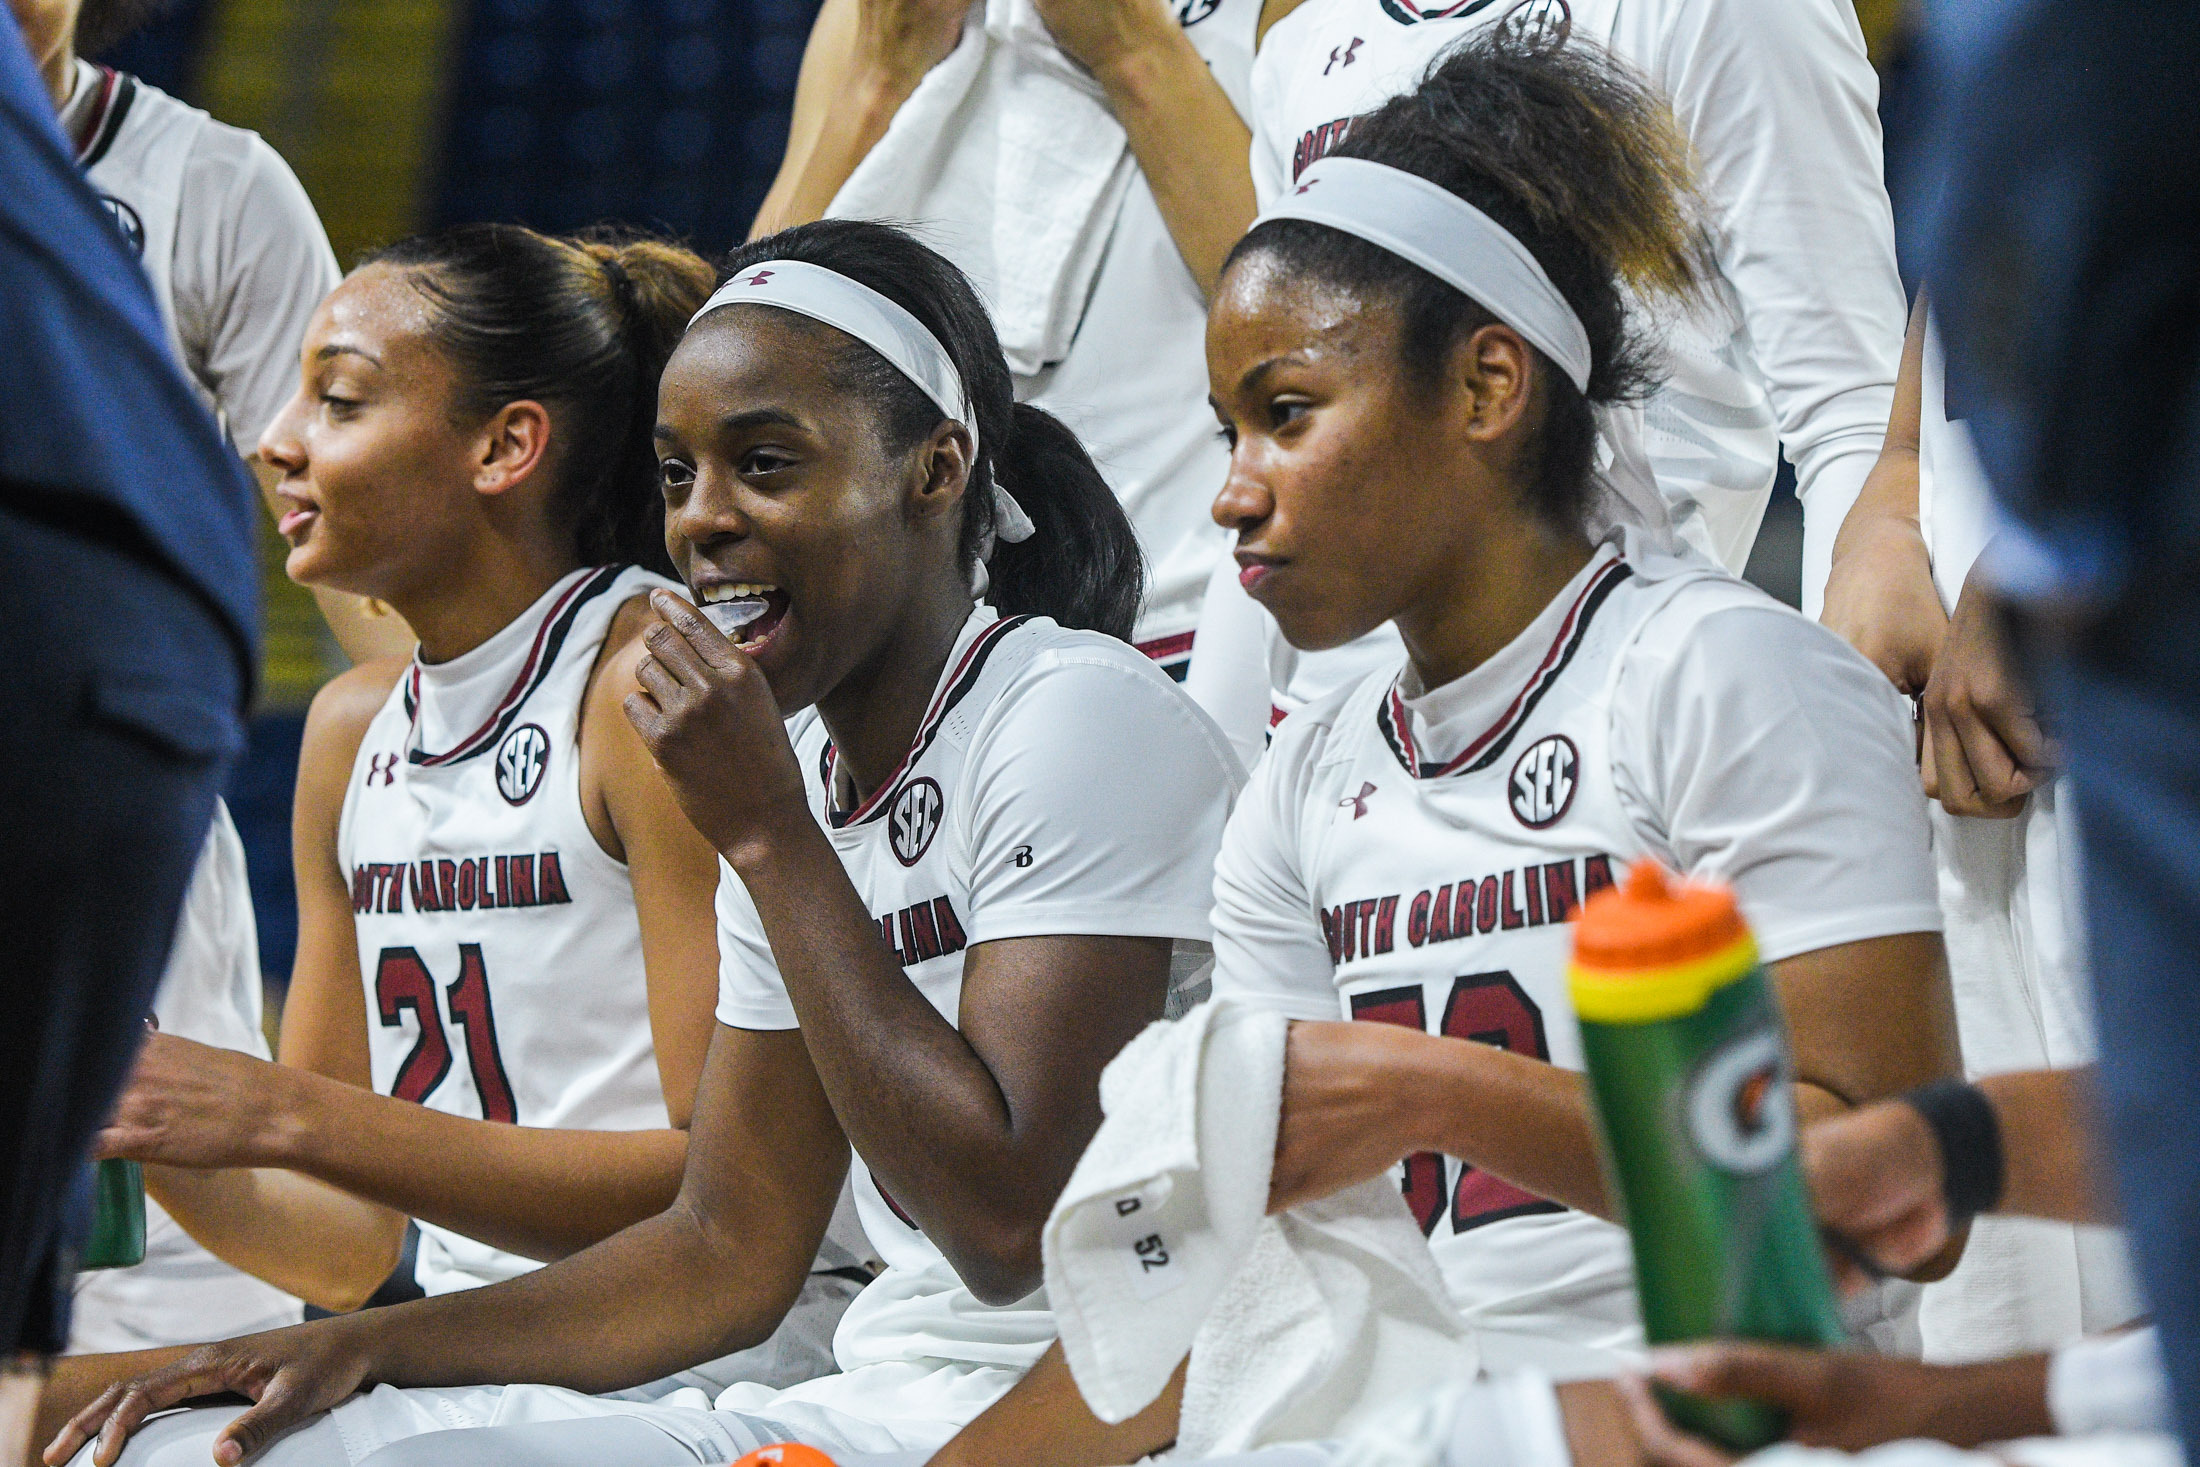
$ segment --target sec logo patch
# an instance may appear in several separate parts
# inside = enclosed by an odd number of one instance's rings
[[[1578,784],[1578,755],[1574,745],[1564,735],[1552,735],[1536,742],[1523,753],[1512,768],[1508,789],[1511,807],[1517,818],[1531,830],[1549,827],[1568,812]]]
[[[496,780],[500,795],[511,805],[518,806],[530,800],[540,785],[549,760],[550,742],[544,730],[531,722],[512,729],[499,744],[495,757]]]
[[[934,780],[926,777],[913,781],[902,790],[895,802],[889,817],[889,838],[894,854],[904,867],[913,867],[924,856],[940,827],[944,804],[943,792]]]

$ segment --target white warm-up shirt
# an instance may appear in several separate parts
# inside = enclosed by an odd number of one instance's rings
[[[907,757],[867,801],[849,810],[835,793],[835,750],[814,710],[796,716],[789,728],[815,810],[880,932],[912,982],[945,1018],[956,1019],[966,951],[993,940],[1079,933],[1207,941],[1213,861],[1241,774],[1218,733],[1162,671],[1121,641],[1030,617],[1001,618],[980,605],[959,635]],[[848,1308],[835,1343],[843,1371],[883,1362],[1028,1368],[1055,1335],[1043,1291],[1004,1307],[980,1304],[920,1227],[886,1197],[859,1155],[853,1165],[857,1212],[885,1272]],[[722,1024],[752,1030],[791,1030],[798,1022],[760,919],[740,880],[725,869],[719,891]],[[854,1389],[829,1404],[858,1417],[878,1408]],[[836,1390],[831,1377],[801,1388],[808,1400]]]
[[[1815,616],[1838,529],[1877,456],[1888,421],[1905,322],[1876,113],[1877,86],[1852,9],[1840,0],[1572,0],[1574,34],[1602,43],[1668,95],[1693,146],[1699,181],[1710,205],[1719,269],[1710,300],[1683,320],[1659,322],[1667,381],[1645,404],[1607,415],[1617,461],[1647,463],[1679,538],[1739,574],[1755,541],[1784,444],[1807,512],[1803,608]],[[1270,31],[1253,66],[1252,177],[1264,204],[1344,138],[1352,119],[1410,88],[1447,46],[1509,12],[1501,0],[1309,0]],[[1321,654],[1297,653],[1224,571],[1217,572],[1202,618],[1194,692],[1248,754],[1270,711],[1252,690],[1265,677],[1278,712],[1286,714],[1399,659],[1402,649],[1390,628]]]
[[[187,375],[222,421],[240,456],[254,455],[260,435],[297,387],[299,349],[312,313],[342,277],[312,203],[283,159],[258,134],[225,124],[132,76],[79,60],[74,90],[59,119],[81,166],[151,279],[164,325]]]
[[[1532,624],[1487,663],[1433,691],[1419,688],[1409,667],[1376,674],[1291,717],[1279,730],[1227,830],[1215,882],[1216,992],[1267,1004],[1295,1018],[1387,1021],[1490,1043],[1579,1070],[1582,1050],[1563,979],[1577,904],[1647,856],[1688,877],[1730,883],[1768,961],[1879,936],[1940,929],[1927,829],[1902,702],[1882,676],[1836,636],[1698,559],[1653,552],[1632,535],[1610,539]],[[1624,1348],[1640,1341],[1625,1232],[1446,1158],[1409,1159],[1403,1183],[1459,1306],[1480,1326],[1591,1347]]]

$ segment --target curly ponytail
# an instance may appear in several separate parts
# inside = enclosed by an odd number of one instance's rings
[[[584,564],[631,562],[669,573],[653,434],[658,380],[688,321],[715,283],[710,265],[692,252],[659,239],[605,235],[562,240],[511,224],[474,224],[405,239],[364,260],[400,269],[431,306],[430,336],[458,369],[462,411],[485,417],[513,400],[534,399],[550,409],[558,452],[552,506]]]
[[[800,225],[743,245],[726,261],[729,276],[768,259],[798,260],[835,271],[886,295],[921,321],[954,360],[975,415],[980,450],[964,495],[959,567],[968,576],[996,525],[992,486],[996,479],[1015,497],[1035,526],[1033,537],[1020,543],[996,542],[987,563],[987,601],[1005,614],[1029,613],[1129,640],[1144,591],[1145,562],[1119,502],[1072,431],[1041,409],[1014,401],[1012,379],[990,318],[971,283],[955,265],[899,228],[872,221],[829,219]],[[882,356],[852,340],[834,368],[834,384],[871,402],[888,452],[905,452],[928,437],[942,421],[938,407]]]

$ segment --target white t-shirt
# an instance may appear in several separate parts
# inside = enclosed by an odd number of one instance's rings
[[[834,795],[834,749],[815,710],[797,715],[788,726],[816,814],[908,977],[943,1016],[956,1018],[966,949],[992,940],[1087,933],[1207,941],[1213,861],[1241,774],[1218,733],[1160,670],[1125,643],[1034,617],[999,618],[981,604],[962,631],[902,767],[859,807],[845,812]],[[857,1213],[885,1272],[848,1308],[834,1346],[843,1371],[883,1362],[1029,1367],[1055,1335],[1043,1290],[1005,1307],[980,1304],[931,1240],[887,1200],[859,1155],[853,1164]],[[760,919],[740,880],[724,869],[718,899],[722,961],[719,1022],[747,1030],[788,1030],[798,1023]],[[864,1401],[831,1403],[861,1417]],[[803,1388],[814,1401],[830,1380]]]
[[[151,278],[157,303],[178,357],[209,407],[219,414],[240,456],[252,457],[259,437],[297,387],[299,348],[312,313],[342,277],[310,199],[282,158],[257,134],[222,123],[137,78],[79,60],[74,91],[59,116],[62,129],[75,145],[79,162]]]
[[[1902,703],[1883,677],[1837,637],[1699,560],[1654,553],[1633,537],[1607,543],[1532,624],[1485,665],[1426,693],[1395,666],[1286,720],[1229,825],[1216,875],[1215,989],[1305,1019],[1362,1018],[1481,1040],[1578,1070],[1582,1052],[1564,983],[1572,911],[1645,855],[1689,877],[1731,883],[1768,961],[1884,935],[1940,929],[1928,838]],[[1409,1160],[1403,1184],[1461,1309],[1482,1326],[1604,1349],[1640,1343],[1624,1231],[1536,1197],[1447,1158]]]

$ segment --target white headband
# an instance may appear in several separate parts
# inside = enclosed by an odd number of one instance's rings
[[[1476,207],[1439,186],[1406,171],[1362,159],[1327,157],[1307,167],[1296,188],[1263,211],[1254,225],[1277,219],[1298,219],[1322,224],[1362,238],[1416,265],[1462,291],[1514,329],[1558,366],[1579,390],[1586,392],[1593,357],[1585,327],[1534,257],[1516,237]]]
[[[836,271],[798,260],[771,260],[746,268],[717,289],[690,320],[689,328],[714,309],[737,303],[765,304],[808,317],[839,329],[876,351],[924,393],[948,419],[961,423],[971,435],[974,462],[979,444],[979,429],[958,370],[940,342],[913,314],[881,293]],[[1029,538],[1034,532],[1032,521],[994,477],[995,539],[1015,543]],[[991,540],[981,547],[980,562],[991,554]]]

